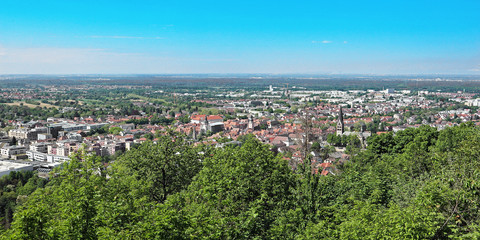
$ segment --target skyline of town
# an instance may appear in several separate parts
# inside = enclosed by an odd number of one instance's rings
[[[478,93],[459,91],[453,92],[403,88],[398,90],[388,88],[383,90],[363,89],[341,90],[312,90],[302,85],[277,84],[246,90],[239,86],[226,90],[211,88],[207,91],[193,87],[194,91],[147,85],[103,85],[92,86],[79,80],[71,80],[73,84],[65,85],[52,82],[47,85],[38,80],[36,84],[3,88],[1,96],[3,104],[20,112],[27,109],[44,110],[34,115],[19,115],[11,110],[3,117],[9,121],[1,123],[6,132],[0,132],[1,158],[15,160],[8,166],[15,165],[38,169],[46,174],[49,168],[61,164],[84,145],[88,151],[102,157],[115,156],[129,150],[134,146],[149,140],[155,141],[170,129],[185,135],[192,143],[221,146],[227,141],[237,141],[246,135],[251,134],[264,143],[275,147],[293,164],[304,158],[300,149],[306,129],[301,119],[308,115],[312,121],[312,142],[318,141],[321,146],[335,146],[330,159],[319,159],[315,169],[325,175],[336,171],[332,164],[348,160],[351,152],[339,143],[331,142],[331,135],[359,138],[355,148],[366,149],[367,140],[372,134],[395,133],[412,127],[416,128],[426,125],[440,130],[466,122],[480,123],[480,99]],[[96,105],[95,91],[118,91],[112,97],[119,100],[116,107]],[[125,111],[117,107],[129,104],[132,110]],[[195,108],[182,108],[195,104]],[[101,101],[109,102],[109,96]],[[122,92],[128,93],[126,100]]]

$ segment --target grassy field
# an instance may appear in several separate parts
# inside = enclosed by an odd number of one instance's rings
[[[130,98],[132,102],[133,101],[139,101],[136,99],[138,99],[149,102],[157,101],[158,102],[166,103],[167,102],[163,99],[154,98],[150,98],[142,96],[135,94],[127,94],[127,98]]]
[[[77,101],[79,105],[83,105],[86,104],[82,101]],[[66,100],[64,101],[71,102],[77,102],[74,100]]]
[[[20,106],[22,102],[24,107],[25,106],[32,108],[41,107],[54,108],[58,108],[58,106],[53,105],[39,102],[40,104],[41,105],[37,105],[26,103],[23,101],[16,101],[18,102],[9,103],[5,103],[6,105],[15,106]]]

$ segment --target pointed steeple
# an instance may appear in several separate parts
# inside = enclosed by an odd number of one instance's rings
[[[252,115],[251,114],[248,118],[248,127],[247,125],[248,129],[253,129],[254,128],[254,124]]]
[[[339,115],[337,121],[336,131],[337,135],[343,135],[344,131],[344,127],[343,112],[342,108],[340,105]]]
[[[208,115],[205,115],[205,118],[202,124],[201,125],[201,132],[206,133],[209,129],[210,131],[209,126]]]
[[[340,107],[339,112],[339,116],[338,120],[342,122],[343,122],[343,110],[341,106]]]
[[[195,141],[197,137],[196,135],[196,131],[195,127],[192,127],[191,129],[192,133],[192,137]]]

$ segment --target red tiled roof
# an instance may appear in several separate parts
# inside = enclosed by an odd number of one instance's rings
[[[204,120],[206,115],[192,115],[191,118],[193,120]],[[208,115],[208,120],[221,120],[224,119],[220,116],[216,115]]]
[[[331,167],[332,165],[332,163],[326,162],[323,163],[322,164],[321,162],[320,167],[325,168]]]

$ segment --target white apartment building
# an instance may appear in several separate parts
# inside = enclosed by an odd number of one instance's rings
[[[29,150],[30,151],[26,151],[26,154],[30,160],[35,161],[39,161],[52,162],[63,162],[69,160],[70,160],[70,158],[63,156],[54,155],[45,153],[37,152]]]
[[[6,146],[1,149],[1,153],[2,157],[7,158],[12,158],[12,156],[24,154],[26,153],[26,147],[22,146],[18,146],[14,145],[16,146]]]
[[[59,146],[58,148],[57,146],[57,155],[60,156],[69,156],[70,152],[70,151],[69,147],[64,147]]]
[[[52,144],[49,143],[38,143],[30,145],[29,150],[36,152],[47,153],[48,149],[48,146]]]

